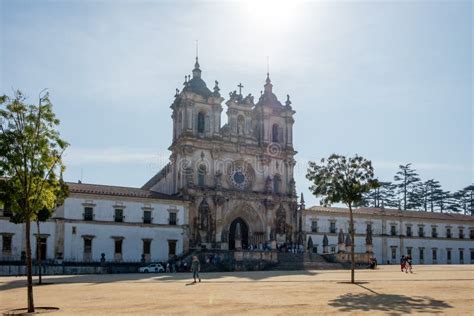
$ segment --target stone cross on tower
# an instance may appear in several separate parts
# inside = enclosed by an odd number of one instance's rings
[[[240,82],[238,86],[239,90],[239,95],[242,95],[241,91],[244,86],[243,86]]]

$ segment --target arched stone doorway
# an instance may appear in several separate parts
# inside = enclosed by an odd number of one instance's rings
[[[231,223],[229,231],[229,250],[234,250],[235,248],[236,227],[238,222],[240,224],[242,248],[247,250],[248,244],[249,232],[249,228],[247,224],[241,217],[237,218]]]

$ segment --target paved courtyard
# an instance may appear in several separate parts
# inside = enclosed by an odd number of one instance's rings
[[[190,284],[190,274],[138,274],[59,276],[48,276],[43,279],[49,284],[35,288],[35,301],[38,306],[53,306],[61,308],[55,315],[107,315],[126,314],[130,315],[161,314],[215,315],[238,314],[245,315],[303,314],[330,313],[335,314],[346,313],[396,314],[413,313],[473,314],[474,286],[474,265],[437,265],[416,267],[413,274],[401,273],[396,266],[381,266],[377,271],[365,270],[355,271],[359,285],[347,284],[351,272],[337,270],[315,271],[289,271],[214,273],[202,274],[203,282],[199,284]],[[0,310],[4,311],[25,306],[26,291],[24,287],[25,282],[23,277],[0,277]]]

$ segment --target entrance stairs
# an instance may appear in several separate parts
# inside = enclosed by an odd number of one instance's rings
[[[312,253],[286,253],[282,252],[278,254],[278,263],[271,268],[271,270],[325,270],[340,269],[344,269],[347,267],[341,263],[329,262],[322,256],[318,254]]]

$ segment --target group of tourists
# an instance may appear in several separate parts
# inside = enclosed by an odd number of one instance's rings
[[[401,272],[409,273],[407,272],[413,273],[412,270],[412,258],[409,254],[408,256],[402,255],[401,260],[400,258]]]
[[[305,250],[303,245],[292,243],[284,243],[282,244],[277,244],[277,248],[278,252],[282,252],[299,253],[303,253],[304,251]]]

